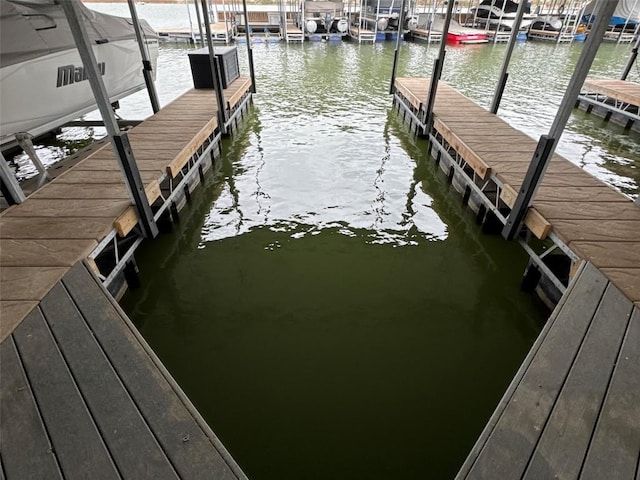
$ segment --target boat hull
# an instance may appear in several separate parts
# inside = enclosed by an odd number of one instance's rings
[[[77,49],[69,49],[4,67],[0,71],[0,95],[2,99],[2,115],[0,127],[1,144],[12,142],[14,133],[25,132],[37,136],[57,128],[68,122],[96,109],[95,100]],[[119,100],[145,87],[139,48],[135,39],[126,39],[95,45],[93,49],[111,102]],[[158,53],[158,39],[148,39],[147,44],[154,70]]]

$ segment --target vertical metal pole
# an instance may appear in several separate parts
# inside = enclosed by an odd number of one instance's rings
[[[437,88],[442,72],[443,64],[446,52],[446,47],[447,33],[451,22],[454,3],[456,3],[452,0],[448,0],[447,9],[445,19],[442,35],[443,35],[440,46],[439,55],[434,62],[434,66],[431,78],[429,93],[425,115],[425,134],[429,136],[433,123],[433,109],[435,102],[435,97],[437,92]]]
[[[197,0],[194,0],[194,5],[196,14],[196,18],[198,25],[199,32],[200,38],[200,42],[199,42],[201,47],[204,48],[205,45],[204,40],[204,33],[203,31],[202,24],[204,20],[204,12],[202,16],[201,15],[199,6]]]
[[[210,64],[213,80],[214,92],[216,96],[218,111],[218,122],[222,133],[227,134],[226,119],[226,109],[222,86],[220,80],[219,70],[212,41],[210,22],[207,14],[207,18],[205,22],[205,26]],[[208,12],[206,2],[206,0],[201,0],[203,11]]]
[[[508,69],[515,44],[516,44],[518,35],[526,4],[526,0],[520,0],[513,26],[505,58],[503,62],[502,69],[492,102],[490,109],[491,113],[496,114],[499,108],[501,100],[508,77]],[[496,31],[496,38],[497,36],[497,29]]]
[[[394,93],[394,88],[397,66],[399,56],[401,41],[402,32],[404,29],[404,24],[406,15],[405,10],[406,4],[406,0],[402,0],[401,7],[401,11],[399,27],[394,55],[394,59],[392,69],[392,73],[389,91],[390,95]]]
[[[253,53],[251,44],[250,40],[249,25],[248,13],[246,0],[242,0],[244,17],[246,26],[246,40],[248,57],[250,74],[251,80],[251,92],[256,94],[255,79],[254,67],[253,58]]]
[[[630,73],[631,69],[636,61],[638,56],[638,51],[640,44],[640,31],[637,32],[638,37],[632,51],[621,77],[621,80],[625,81]]]
[[[154,114],[160,110],[160,106],[157,93],[153,79],[153,68],[146,48],[145,47],[142,31],[136,9],[133,0],[128,0],[129,7],[136,37],[142,58],[143,68],[143,74],[147,90]]]
[[[596,23],[592,29],[586,41],[553,123],[547,136],[542,136],[539,142],[538,147],[530,164],[526,175],[513,208],[502,231],[502,236],[509,241],[516,236],[520,228],[521,223],[541,182],[549,162],[555,150],[556,146],[576,103],[578,96],[586,78],[608,25],[609,20],[612,16],[618,2],[617,0],[600,2],[596,17]]]
[[[15,176],[10,168],[1,152],[0,153],[0,178],[3,188],[3,192],[8,203],[11,204],[17,204],[25,201],[26,197]]]
[[[125,183],[132,201],[136,207],[141,227],[145,236],[152,238],[158,234],[158,230],[129,142],[125,133],[119,131],[116,119],[110,105],[109,97],[97,65],[96,59],[89,40],[79,7],[79,0],[69,0],[60,3],[64,11],[76,44],[92,90],[106,129],[110,137],[116,158],[125,177]]]

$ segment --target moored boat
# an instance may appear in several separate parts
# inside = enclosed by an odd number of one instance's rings
[[[53,0],[0,0],[0,95],[2,99],[2,114],[0,118],[0,142],[3,146],[12,143],[17,133],[26,133],[37,136],[58,128],[68,122],[96,109],[94,97],[62,7]],[[81,15],[111,102],[115,102],[145,87],[140,51],[130,19],[95,12],[81,5]],[[154,71],[158,53],[158,36],[144,20],[142,26],[144,40]]]

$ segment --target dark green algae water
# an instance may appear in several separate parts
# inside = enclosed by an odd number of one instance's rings
[[[253,479],[453,478],[538,333],[547,313],[536,307],[534,299],[518,289],[527,258],[518,246],[481,233],[474,218],[426,153],[426,142],[412,138],[390,108],[391,100],[387,93],[390,54],[360,56],[359,46],[334,46],[322,44],[287,49],[266,47],[260,52],[274,61],[256,61],[259,89],[249,118],[232,138],[225,140],[219,166],[198,191],[172,232],[143,247],[137,255],[143,286],[127,295],[122,303],[142,333],[248,476]],[[337,78],[322,64],[328,50],[342,58],[342,75]],[[285,81],[273,78],[274,63],[288,71]]]
[[[236,134],[223,142],[224,154],[173,230],[143,247],[137,255],[143,287],[126,294],[123,307],[250,479],[453,478],[534,340],[548,314],[518,288],[528,258],[517,245],[483,233],[426,152],[426,142],[413,138],[392,111],[388,87],[394,45],[321,44],[255,46],[258,93],[248,118]],[[490,101],[492,79],[498,73],[504,47],[487,45],[484,49],[449,49],[444,77],[481,103]],[[506,89],[503,115],[533,136],[554,118],[553,101],[562,96],[555,87],[531,116],[536,87],[528,91]],[[578,57],[574,46],[562,50],[533,46],[516,49],[514,68],[520,76],[532,73],[525,63],[548,57],[567,71],[566,63]],[[405,43],[398,74],[426,75],[438,48]],[[583,166],[595,165],[586,156],[598,150],[575,127],[590,121],[578,116],[568,136],[570,151],[584,159]],[[172,81],[190,82],[185,49],[163,49],[160,59],[176,71]],[[246,73],[245,50],[240,46],[240,60]]]

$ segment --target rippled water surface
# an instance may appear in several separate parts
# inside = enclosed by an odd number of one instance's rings
[[[143,248],[137,256],[143,286],[127,295],[122,305],[239,464],[252,479],[453,478],[535,338],[546,315],[518,286],[528,258],[517,245],[480,233],[473,217],[428,157],[425,142],[413,138],[393,113],[388,88],[394,44],[307,43],[256,45],[254,52],[258,91],[251,112],[236,134],[222,143],[224,152],[215,174],[209,175],[174,229]],[[547,132],[581,46],[518,45],[501,115],[534,137]],[[638,139],[582,114],[575,114],[559,148],[568,158],[631,194],[637,190]],[[489,104],[505,46],[449,47],[443,77],[483,105]],[[191,86],[186,47],[162,47],[158,86],[163,104]],[[399,75],[428,75],[438,47],[407,43],[403,46]],[[629,47],[604,45],[596,65],[598,73],[612,75],[621,70]],[[149,114],[143,94],[123,105],[124,117]],[[239,46],[242,69],[246,74],[246,48]]]

